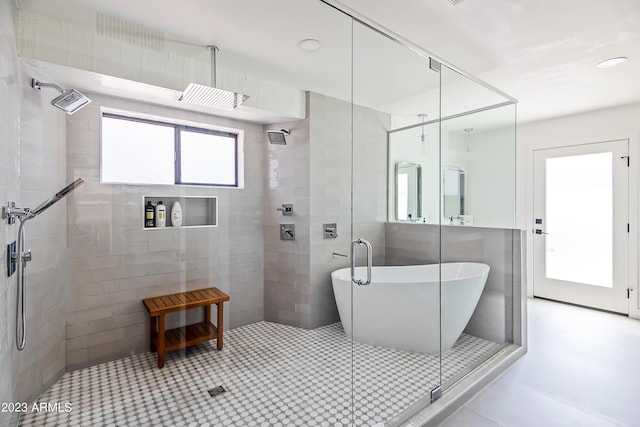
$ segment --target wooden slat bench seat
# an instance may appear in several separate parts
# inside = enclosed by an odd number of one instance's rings
[[[229,300],[229,296],[215,287],[183,292],[144,299],[143,303],[149,313],[150,319],[150,351],[158,351],[158,367],[163,368],[165,359],[165,353],[195,345],[215,338],[217,342],[217,349],[221,350],[223,346],[223,303]],[[204,306],[205,314],[205,321],[165,331],[165,314]],[[211,304],[217,304],[217,326],[211,323]]]

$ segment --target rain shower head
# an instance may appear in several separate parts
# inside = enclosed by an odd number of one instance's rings
[[[74,181],[63,188],[52,197],[39,205],[35,208],[31,210],[29,218],[35,217],[63,198],[79,186],[85,182],[82,178],[79,178]]]
[[[249,96],[236,93],[220,89],[213,87],[190,83],[178,100],[190,103],[215,108],[227,110],[233,110],[249,98]]]
[[[64,111],[68,114],[73,114],[80,109],[91,102],[91,100],[83,94],[75,89],[69,89],[65,90],[55,84],[41,82],[35,79],[32,79],[31,84],[32,88],[40,91],[42,87],[51,87],[56,89],[62,93],[51,101],[51,105],[52,105]]]
[[[190,83],[178,100],[185,102],[208,107],[227,110],[232,110],[236,108],[249,98],[249,96],[216,88],[216,51],[219,49],[215,46],[207,46],[211,52],[211,86],[207,86],[194,83]]]
[[[282,129],[280,130],[267,130],[268,139],[271,144],[286,145],[286,136],[291,134],[291,129]]]

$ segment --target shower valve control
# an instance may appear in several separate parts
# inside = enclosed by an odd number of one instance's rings
[[[329,223],[327,224],[323,224],[323,238],[326,239],[334,239],[338,238],[337,229],[337,224],[335,223]]]
[[[283,240],[295,240],[295,225],[293,224],[280,224],[280,239]]]
[[[293,204],[282,204],[282,208],[278,208],[275,210],[280,211],[281,211],[284,216],[292,216],[293,214]]]

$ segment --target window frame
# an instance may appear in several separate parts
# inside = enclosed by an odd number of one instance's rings
[[[165,121],[128,115],[121,113],[106,111],[101,111],[101,120],[106,117],[107,118],[130,121],[172,128],[174,129],[174,185],[178,185],[214,187],[241,188],[239,177],[240,169],[239,161],[240,157],[239,148],[239,133],[226,131],[217,130],[205,127],[199,127],[196,125]],[[186,182],[182,181],[181,170],[181,131],[197,133],[233,138],[234,146],[233,152],[234,154],[233,164],[234,172],[234,180],[233,184],[210,183]],[[121,183],[128,185],[165,185],[167,184],[131,183]],[[105,142],[101,140],[101,145]],[[101,159],[101,168],[103,167]]]

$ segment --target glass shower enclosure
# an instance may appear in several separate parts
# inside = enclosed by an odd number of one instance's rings
[[[196,420],[190,413],[203,409],[203,416],[213,425],[402,425],[520,337],[513,326],[517,316],[518,232],[515,227],[515,100],[359,17],[342,11],[332,1],[282,0],[281,7],[229,8],[223,22],[241,22],[252,13],[266,27],[244,32],[241,41],[232,32],[221,49],[221,87],[251,96],[237,111],[221,112],[95,93],[91,104],[67,121],[67,178],[83,177],[87,183],[68,206],[70,306],[66,319],[65,369],[72,371],[108,362],[113,369],[133,369],[137,384],[148,387],[161,379],[171,382],[176,393],[151,388],[136,402],[174,409],[185,424]],[[137,120],[159,120],[237,135],[237,187],[106,183],[101,180],[100,121],[104,114],[131,114]],[[140,301],[145,298],[214,286],[231,297],[224,310],[225,339],[222,351],[208,344],[169,354],[163,370],[158,372],[149,349],[149,320]],[[209,84],[209,53],[205,47],[166,40],[161,54],[145,46],[127,46],[136,57],[151,58],[160,82],[184,66],[186,79]],[[144,203],[182,204],[185,221],[181,226],[143,227]],[[273,31],[283,9],[289,19],[308,23],[308,35],[323,42],[315,53],[298,49],[301,33],[283,24]],[[201,309],[167,314],[167,329],[203,321]],[[85,384],[75,410],[90,414],[103,391]],[[95,39],[95,64],[108,64],[121,58],[105,58],[120,41]],[[282,132],[282,144],[269,144],[267,131]],[[242,51],[246,37],[257,47],[250,58]],[[228,391],[212,397],[205,392],[221,385]],[[128,79],[146,74],[134,69]],[[116,396],[113,406],[125,408]]]

